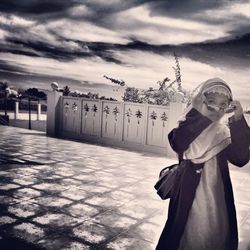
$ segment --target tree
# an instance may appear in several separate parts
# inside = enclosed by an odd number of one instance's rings
[[[123,98],[123,101],[130,102],[140,102],[139,91],[137,88],[133,87],[127,87],[125,90]]]
[[[108,79],[113,83],[119,86],[117,90],[122,86],[127,86],[124,92],[123,101],[131,102],[144,103],[154,104],[161,105],[168,105],[170,101],[175,101],[181,97],[182,102],[187,102],[190,98],[190,93],[186,91],[186,90],[182,88],[181,70],[178,56],[174,52],[175,66],[171,68],[173,68],[175,75],[175,79],[171,80],[169,77],[165,77],[162,81],[158,81],[157,84],[160,87],[156,88],[151,87],[147,90],[140,91],[134,87],[130,87],[122,80],[117,79],[109,77],[104,74],[104,78]]]
[[[124,80],[120,80],[110,77],[109,77],[105,75],[103,77],[109,80],[113,83],[119,86],[117,89],[113,89],[114,91],[118,91],[120,87],[125,87],[126,85],[125,81]]]
[[[125,81],[116,79],[114,78],[109,77],[105,75],[103,77],[109,80],[113,83],[118,84],[120,86],[125,86],[125,84],[126,86]]]
[[[9,86],[7,82],[0,82],[0,88],[1,94],[2,92],[4,96],[4,100],[5,106],[4,104],[5,110],[5,116],[7,116],[7,97],[8,97],[7,93],[7,89]]]
[[[38,101],[42,100],[46,100],[47,99],[47,95],[42,91],[39,91],[37,94]]]
[[[71,92],[69,87],[67,84],[63,89],[63,96],[68,96],[70,93]]]
[[[87,94],[89,98],[94,99],[99,99],[99,94],[98,93],[94,93],[88,92],[88,94]]]
[[[7,82],[3,81],[5,82],[0,81],[0,91],[5,91],[7,87],[8,88],[9,87]]]

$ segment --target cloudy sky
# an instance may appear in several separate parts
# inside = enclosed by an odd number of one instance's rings
[[[27,87],[50,88],[51,81],[57,81],[61,88],[67,84],[73,89],[82,89],[88,87],[104,88],[108,85],[113,85],[103,75],[124,80],[128,86],[133,86],[141,88],[158,87],[156,83],[168,76],[171,80],[175,79],[173,68],[175,62],[173,56],[174,52],[179,56],[183,87],[190,90],[206,79],[217,76],[229,82],[233,90],[235,98],[239,99],[246,103],[250,97],[250,1],[232,0],[174,0],[84,0],[24,0],[20,1],[12,0],[0,0],[0,80],[6,80],[14,87]]]

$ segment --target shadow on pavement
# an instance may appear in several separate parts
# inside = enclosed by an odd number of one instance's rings
[[[7,237],[3,239],[0,239],[0,248],[3,249],[20,250],[44,250],[44,248],[39,247],[34,245],[34,244],[28,242],[21,239],[16,238],[12,237]]]

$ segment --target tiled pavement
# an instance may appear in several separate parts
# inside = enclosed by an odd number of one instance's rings
[[[155,193],[153,186],[159,171],[164,166],[170,164],[173,160],[153,155],[94,145],[46,137],[44,133],[11,127],[0,126],[0,152],[1,156],[0,179],[0,249],[110,249],[149,250],[153,250],[165,221],[168,202],[159,199]],[[250,250],[250,164],[243,169],[231,168],[231,174],[234,187],[240,236],[240,250]]]

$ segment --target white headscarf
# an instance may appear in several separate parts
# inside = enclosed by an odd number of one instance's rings
[[[211,123],[207,128],[203,130],[201,134],[190,144],[188,149],[184,152],[183,159],[190,159],[194,163],[203,163],[209,160],[215,156],[225,148],[231,143],[230,132],[227,126],[223,124],[219,120]],[[201,84],[199,87],[198,93],[218,93],[223,94],[229,98],[229,100],[232,100],[232,94],[230,88],[224,80],[217,78],[212,78]],[[193,108],[191,103],[185,112],[186,114]]]

